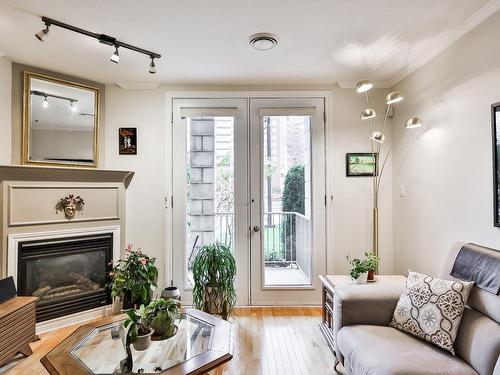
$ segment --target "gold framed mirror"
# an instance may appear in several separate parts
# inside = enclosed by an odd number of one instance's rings
[[[22,164],[53,165],[75,167],[97,167],[98,159],[99,127],[99,88],[68,81],[40,74],[25,71],[23,79],[23,121]]]

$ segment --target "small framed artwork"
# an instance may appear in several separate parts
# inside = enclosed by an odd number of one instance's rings
[[[346,153],[346,177],[355,177],[372,176],[378,172],[378,154],[366,153]]]
[[[137,155],[137,128],[119,128],[119,155]]]
[[[493,204],[494,222],[494,226],[499,227],[500,229],[500,102],[492,105],[492,129],[493,161]]]

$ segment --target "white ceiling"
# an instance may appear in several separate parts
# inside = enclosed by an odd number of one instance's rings
[[[17,62],[33,65],[106,83],[116,82],[182,84],[328,84],[338,82],[346,87],[362,77],[390,86],[419,67],[500,8],[500,0],[244,0],[79,0],[0,0],[0,53]],[[39,16],[46,16],[96,32],[115,36],[120,40],[161,54],[162,58],[156,62],[158,74],[148,74],[149,58],[121,48],[119,65],[108,62],[113,50],[93,39],[53,26],[45,43],[39,43],[33,35],[44,27]],[[279,36],[279,45],[273,50],[264,52],[250,49],[247,38],[255,32],[271,32]]]

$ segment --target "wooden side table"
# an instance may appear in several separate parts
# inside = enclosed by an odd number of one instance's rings
[[[2,366],[19,353],[29,356],[32,352],[29,343],[38,339],[35,329],[36,317],[36,303],[39,298],[33,297],[16,297],[0,304],[0,366]]]
[[[335,340],[334,323],[334,289],[337,288],[348,289],[363,288],[363,292],[359,291],[361,293],[370,291],[370,293],[376,295],[378,291],[389,288],[393,289],[395,285],[402,285],[406,279],[406,277],[401,275],[377,275],[374,282],[361,285],[354,283],[349,276],[341,275],[337,276],[327,275],[320,275],[319,278],[322,283],[322,321],[319,326],[329,346],[335,355],[335,348],[334,344]]]

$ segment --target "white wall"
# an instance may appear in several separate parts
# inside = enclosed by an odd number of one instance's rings
[[[11,131],[12,127],[11,122],[11,101],[12,79],[12,65],[10,61],[4,57],[0,57],[0,164],[11,164]]]
[[[493,226],[492,141],[490,113],[490,104],[500,101],[500,50],[498,42],[500,31],[500,14],[497,13],[416,72],[398,84],[396,88],[402,91],[406,98],[394,121],[393,135],[395,147],[393,176],[394,190],[393,200],[394,212],[394,246],[396,250],[396,271],[405,272],[410,268],[417,271],[437,274],[448,250],[454,241],[468,241],[500,249],[500,229]],[[421,116],[424,122],[423,129],[404,130],[401,125],[411,113]],[[405,185],[406,197],[399,197],[399,185]]]
[[[160,269],[160,286],[164,286],[166,257],[165,256],[165,217],[164,198],[166,190],[165,177],[166,164],[165,153],[166,144],[165,139],[165,134],[167,127],[165,121],[165,102],[164,93],[160,90],[123,90],[115,85],[106,86],[105,128],[106,146],[104,150],[105,156],[105,168],[111,169],[130,170],[136,173],[127,191],[126,218],[126,242],[131,243],[136,247],[141,247],[148,255],[157,257],[157,264]],[[119,127],[137,127],[138,155],[119,155],[118,148],[118,131]]]
[[[165,256],[170,245],[170,228],[166,228],[166,217],[168,212],[164,207],[164,198],[168,190],[166,183],[170,178],[170,114],[165,97],[167,92],[172,95],[172,87],[164,86],[154,90],[124,90],[109,84],[106,88],[106,119],[105,128],[107,144],[105,150],[106,168],[131,170],[137,172],[127,192],[127,241],[142,247],[149,255],[158,257],[158,264],[161,269],[160,286],[164,286],[169,278],[170,259]],[[333,204],[329,204],[329,236],[331,240],[328,249],[332,267],[329,272],[346,273],[349,268],[344,257],[348,254],[357,256],[371,249],[371,178],[345,178],[345,152],[369,152],[367,124],[359,120],[359,113],[366,105],[363,98],[351,89],[342,89],[330,86],[331,95],[327,134],[327,145],[335,151],[329,154],[329,196],[334,195]],[[381,195],[381,238],[380,245],[382,260],[381,271],[387,273],[393,272],[391,180],[391,159],[389,159]],[[138,127],[138,156],[118,155],[118,127]],[[175,91],[233,91],[260,90],[255,87],[219,88],[215,87],[182,88],[176,86]],[[379,113],[383,113],[384,96],[387,90],[373,90],[374,107]],[[304,87],[303,90],[326,89],[323,87]],[[302,87],[288,88],[295,91]]]
[[[361,256],[366,251],[372,251],[372,179],[367,177],[346,177],[345,166],[346,152],[370,152],[369,133],[368,122],[360,120],[359,114],[366,106],[365,98],[353,89],[333,89],[330,127],[329,140],[331,144],[329,157],[333,159],[330,173],[331,193],[333,197],[333,204],[330,215],[333,219],[333,223],[330,227],[333,231],[333,240],[329,247],[329,251],[333,251],[333,274],[346,274],[350,268],[346,261],[346,255]],[[379,253],[381,260],[379,272],[389,274],[393,272],[392,215],[392,157],[389,156],[381,182],[379,205],[379,222],[380,230]],[[385,96],[388,90],[374,89],[370,91],[370,104],[376,111],[379,117],[374,120],[374,128],[379,129],[382,124],[385,107]],[[386,131],[387,139],[382,150],[382,157],[384,157],[391,142],[390,131]]]

